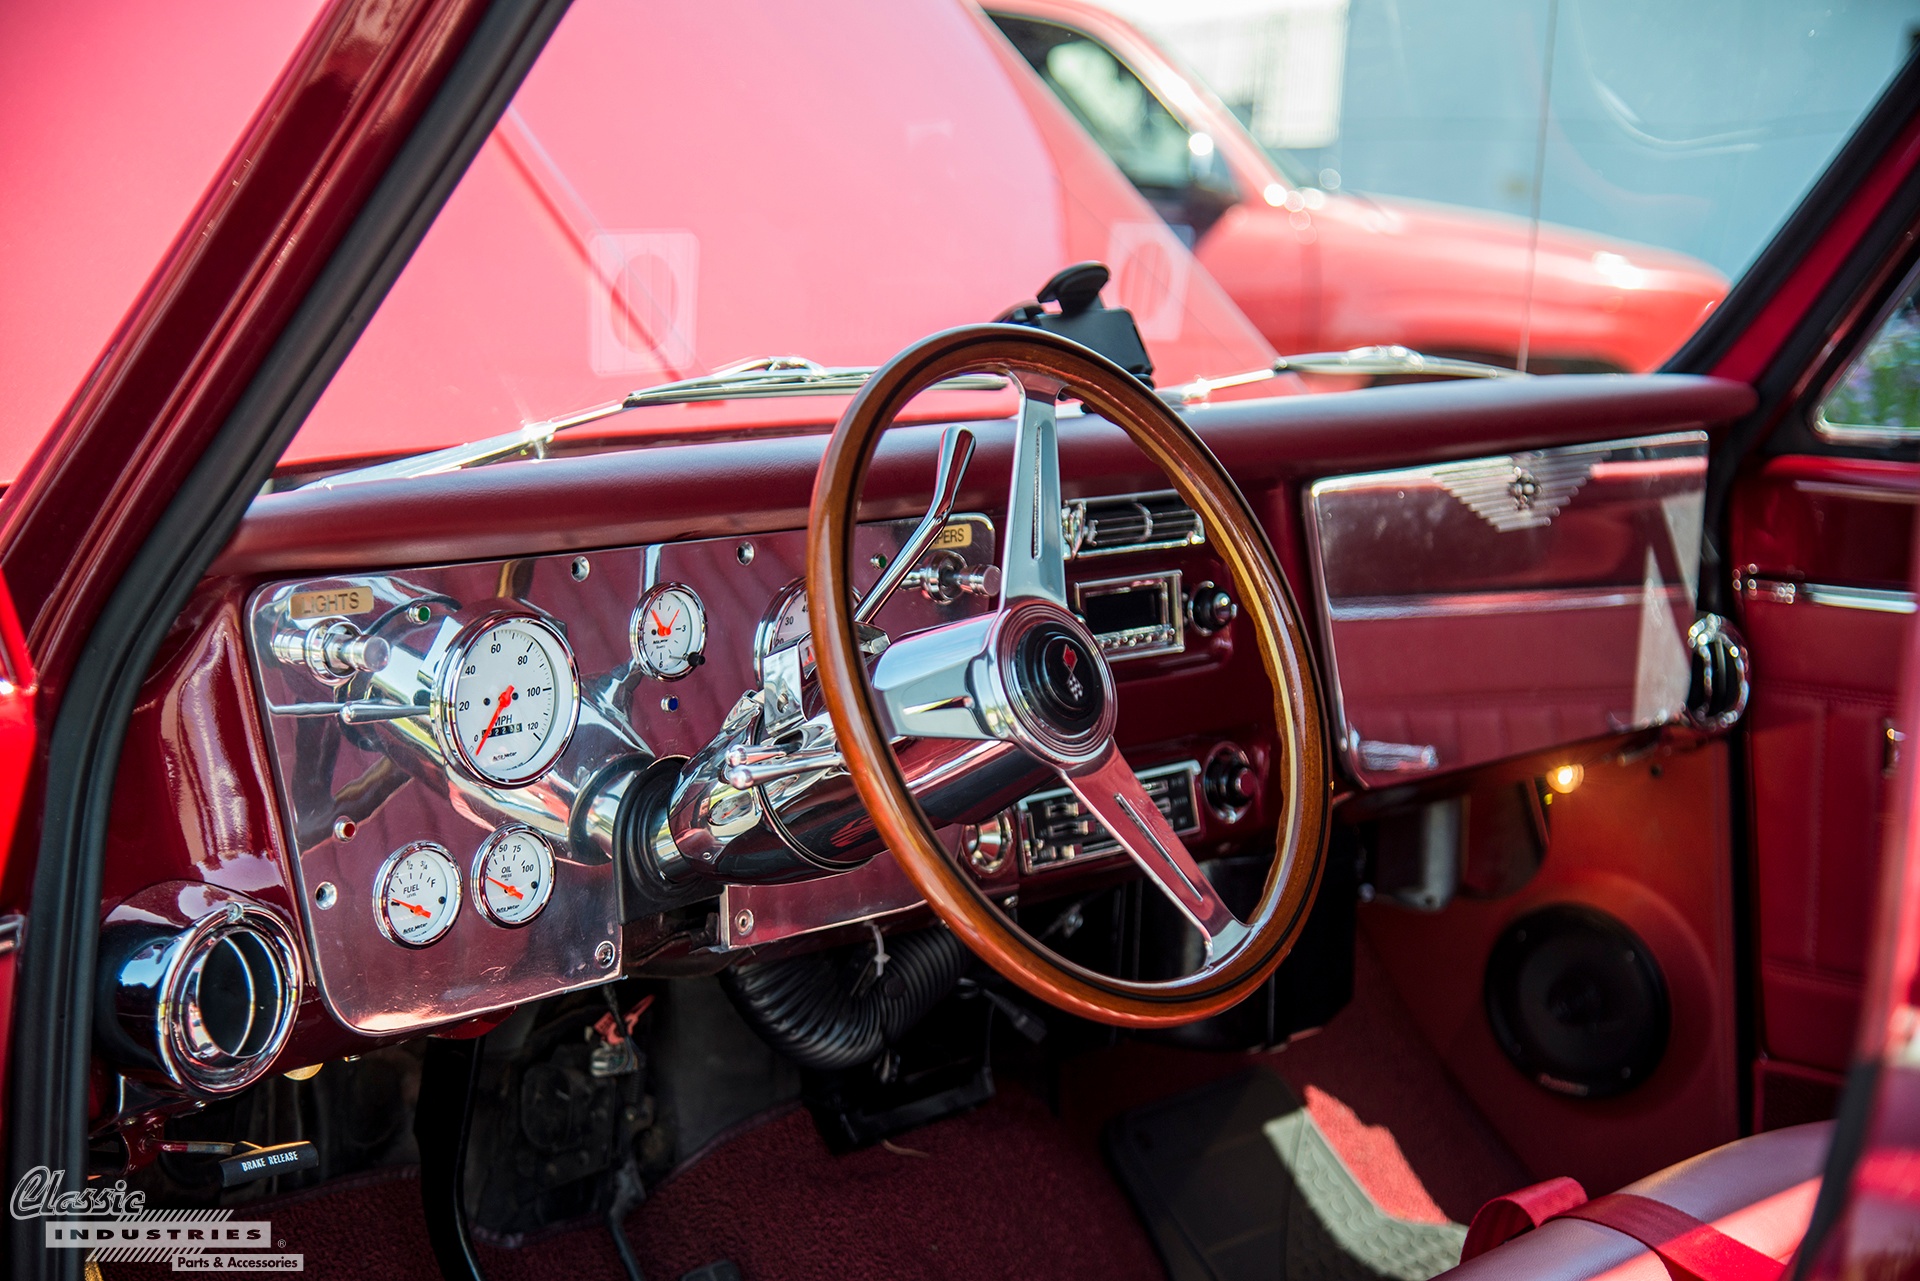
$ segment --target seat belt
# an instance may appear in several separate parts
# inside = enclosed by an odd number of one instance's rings
[[[1787,1266],[1733,1238],[1712,1225],[1660,1201],[1630,1193],[1617,1193],[1589,1201],[1577,1181],[1560,1177],[1490,1200],[1474,1217],[1462,1249],[1463,1263],[1555,1218],[1580,1219],[1617,1231],[1639,1242],[1661,1259],[1672,1281],[1779,1281]]]
[[[1629,1193],[1615,1193],[1561,1212],[1555,1217],[1584,1220],[1618,1231],[1640,1242],[1661,1259],[1673,1281],[1779,1281],[1787,1266],[1734,1238],[1710,1224],[1660,1201]]]

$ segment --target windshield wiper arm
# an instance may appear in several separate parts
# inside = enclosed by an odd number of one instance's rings
[[[1216,378],[1199,378],[1190,383],[1161,390],[1161,397],[1176,408],[1207,403],[1213,391],[1267,380],[1288,372],[1361,377],[1404,375],[1422,375],[1440,378],[1503,378],[1527,376],[1514,369],[1471,361],[1423,354],[1400,345],[1363,346],[1342,352],[1324,352],[1279,357],[1268,368]]]
[[[799,356],[763,357],[737,363],[709,374],[636,390],[621,400],[472,442],[334,475],[315,483],[328,487],[385,479],[417,477],[463,469],[527,453],[539,458],[556,435],[631,410],[652,406],[766,398],[855,394],[876,371],[877,366],[827,367]],[[935,384],[933,390],[998,390],[1007,380],[994,374],[964,374]]]

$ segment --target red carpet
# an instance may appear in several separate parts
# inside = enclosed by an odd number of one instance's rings
[[[1062,1068],[1060,1121],[1028,1093],[1011,1086],[983,1109],[915,1131],[898,1142],[923,1157],[874,1148],[837,1159],[828,1153],[804,1111],[788,1112],[726,1139],[660,1187],[627,1225],[648,1281],[676,1281],[684,1272],[724,1256],[739,1264],[747,1281],[883,1278],[893,1281],[981,1281],[1011,1277],[1131,1281],[1164,1278],[1151,1243],[1097,1153],[1098,1130],[1115,1114],[1261,1063],[1288,1081],[1364,1188],[1388,1212],[1417,1221],[1467,1220],[1484,1200],[1529,1182],[1525,1172],[1456,1088],[1393,994],[1369,949],[1361,945],[1354,1002],[1324,1032],[1271,1055],[1210,1054],[1131,1042],[1074,1060]],[[286,1250],[304,1253],[308,1277],[433,1277],[415,1180],[402,1172],[371,1181],[346,1181],[241,1211],[240,1217],[270,1219]],[[489,1281],[618,1281],[622,1276],[610,1239],[599,1227],[575,1227],[515,1249],[481,1248]],[[162,1266],[106,1266],[108,1278],[175,1275]]]
[[[1416,1221],[1466,1223],[1485,1201],[1534,1181],[1454,1083],[1393,992],[1376,958],[1363,940],[1358,947],[1354,1000],[1320,1033],[1268,1054],[1205,1053],[1131,1041],[1081,1057],[1063,1067],[1060,1088],[1062,1118],[1084,1144],[1092,1144],[1103,1126],[1121,1112],[1260,1065],[1280,1075],[1306,1103],[1313,1118],[1360,1183],[1384,1211]]]
[[[630,1236],[648,1281],[675,1281],[686,1271],[725,1256],[740,1266],[746,1281],[801,1281],[884,1278],[894,1281],[998,1281],[1008,1277],[1085,1278],[1091,1281],[1160,1281],[1165,1276],[1125,1197],[1098,1160],[1028,1094],[1011,1088],[977,1112],[936,1123],[897,1141],[924,1156],[900,1155],[880,1147],[838,1158],[829,1154],[805,1112],[793,1111],[730,1139],[665,1184],[629,1221]],[[304,1253],[309,1278],[432,1277],[437,1273],[427,1246],[415,1179],[404,1176],[335,1186],[247,1209],[241,1217],[269,1219],[287,1251]],[[480,1249],[488,1281],[617,1281],[622,1275],[610,1238],[599,1228],[575,1228],[514,1249]],[[107,1278],[176,1275],[161,1266],[105,1266]]]

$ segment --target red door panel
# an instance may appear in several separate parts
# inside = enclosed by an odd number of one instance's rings
[[[1913,505],[1920,492],[1911,468],[1854,460],[1790,457],[1775,460],[1743,490],[1734,521],[1734,552],[1742,573],[1743,622],[1753,655],[1753,695],[1748,715],[1761,1048],[1770,1059],[1840,1073],[1850,1060],[1872,928],[1872,910],[1891,799],[1892,730],[1913,618],[1906,577],[1911,561]]]

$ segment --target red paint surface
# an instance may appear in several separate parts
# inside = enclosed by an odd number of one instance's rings
[[[417,480],[372,482],[332,490],[316,487],[260,497],[214,568],[215,574],[322,572],[509,556],[802,527],[825,440],[814,436],[741,440],[719,449],[669,446],[506,464]],[[1377,389],[1364,396],[1305,396],[1211,407],[1191,416],[1195,427],[1247,493],[1338,472],[1722,424],[1752,408],[1750,387],[1677,375],[1439,383]],[[1094,418],[1068,422],[1060,431],[1063,491],[1068,497],[1164,487],[1166,482],[1119,429]],[[873,518],[921,514],[925,481],[933,472],[938,432],[902,428],[889,433],[868,476],[862,513]],[[1012,431],[1002,422],[982,424],[960,507],[991,510],[1003,503]],[[1300,597],[1308,583],[1291,507],[1266,508],[1255,498]]]
[[[1267,365],[1274,352],[1048,95],[1024,95],[991,35],[957,2],[877,7],[834,0],[792,12],[751,0],[676,9],[585,2],[571,9],[496,130],[284,458],[288,465],[454,444],[616,400],[634,388],[706,372],[746,357],[798,353],[831,365],[879,364],[925,333],[998,316],[1074,260],[1108,259],[1117,271],[1107,299],[1134,308],[1163,384]],[[768,406],[749,401],[629,415],[615,430],[762,425]],[[631,255],[624,273],[608,264],[612,245]]]
[[[19,820],[26,783],[35,762],[38,737],[35,715],[39,694],[38,679],[5,581],[0,579],[0,886],[5,886],[8,854]],[[12,901],[0,896],[0,907],[12,907]],[[4,1038],[0,1036],[0,1051],[5,1051]]]
[[[0,268],[9,284],[0,297],[0,480],[12,480],[80,383],[191,213],[323,5],[317,0],[237,5],[225,0],[79,0],[56,5],[22,4],[0,7],[0,116],[13,123],[0,137],[0,245]]]
[[[463,43],[481,6],[472,0],[338,0],[307,37],[112,340],[94,373],[0,503],[0,564],[14,596],[45,689],[40,715],[47,717],[107,594],[254,372]]]

